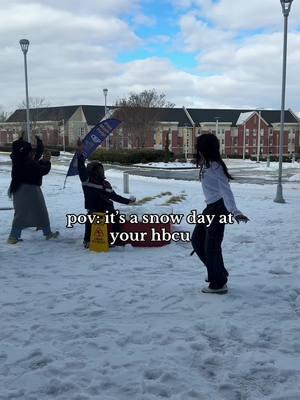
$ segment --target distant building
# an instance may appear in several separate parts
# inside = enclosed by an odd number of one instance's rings
[[[192,156],[195,152],[195,143],[198,135],[209,132],[216,134],[220,142],[220,150],[224,156],[248,157],[258,155],[265,156],[269,154],[278,155],[279,150],[280,110],[263,110],[215,109],[198,109],[181,107],[183,108],[160,108],[160,119],[152,130],[146,134],[145,149],[164,149],[168,135],[169,149],[178,155]],[[41,136],[46,146],[71,149],[75,147],[78,137],[82,137],[104,117],[105,106],[77,105],[72,106],[50,107],[30,109],[30,118],[32,135],[37,134]],[[22,131],[26,129],[26,113],[25,109],[18,109],[4,122],[0,123],[0,145],[3,147],[19,137]],[[286,110],[285,114],[284,155],[288,156],[300,152],[299,118],[290,110]],[[116,149],[139,148],[138,138],[133,139],[123,131],[121,126],[102,147]],[[260,128],[260,135],[257,134]]]

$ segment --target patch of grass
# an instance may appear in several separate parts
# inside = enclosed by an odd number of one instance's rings
[[[173,194],[170,192],[161,192],[160,194],[155,197],[160,198],[164,196],[170,196]]]
[[[186,194],[180,194],[182,195],[174,196],[170,197],[163,205],[177,204],[180,203],[186,199]]]
[[[137,203],[134,204],[138,205],[142,205],[153,200],[157,198],[160,198],[164,196],[170,196],[173,194],[170,192],[161,192],[160,194],[153,196],[147,196],[135,202]]]
[[[142,205],[155,199],[157,196],[147,196],[135,202],[135,205]]]

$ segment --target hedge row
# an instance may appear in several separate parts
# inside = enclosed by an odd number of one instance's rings
[[[8,152],[11,153],[12,149],[12,145],[10,144],[6,145],[1,145],[0,147],[0,151],[4,152]],[[45,148],[45,149],[50,151],[52,156],[58,156],[60,155],[60,151],[56,149],[50,148],[49,149],[46,145]]]
[[[282,159],[283,162],[292,162],[292,158],[289,156],[283,156]],[[269,160],[272,161],[279,161],[279,157],[274,155],[270,155]],[[267,157],[265,156],[260,156],[259,159],[259,161],[267,161]],[[257,157],[255,156],[251,156],[250,159],[252,161],[257,161]]]
[[[128,164],[155,162],[162,162],[166,161],[166,155],[165,151],[161,150],[97,150],[88,158],[91,160],[98,160],[102,162]],[[167,161],[174,161],[174,154],[170,153]]]

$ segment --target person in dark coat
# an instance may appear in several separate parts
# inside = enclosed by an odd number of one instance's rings
[[[115,214],[114,201],[123,204],[135,203],[136,199],[133,195],[128,199],[117,194],[113,189],[110,183],[106,180],[103,165],[97,161],[91,161],[86,167],[83,154],[82,143],[78,141],[77,155],[79,176],[82,183],[85,201],[85,207],[87,210],[88,214],[92,214],[96,212],[100,212],[104,213],[107,211]],[[91,223],[87,220],[85,227],[84,241],[83,242],[85,248],[89,247],[91,232]],[[113,228],[114,231],[119,231],[119,225],[117,221]]]
[[[42,181],[42,177],[48,174],[51,168],[51,164],[50,160],[51,156],[50,152],[45,152],[42,159],[40,159],[44,151],[44,147],[42,141],[36,136],[37,144],[35,153],[30,143],[21,138],[12,143],[12,151],[11,155],[12,163],[12,178],[9,190],[9,196],[13,198],[13,202],[15,211],[10,234],[7,243],[14,244],[21,240],[21,234],[23,229],[29,227],[36,227],[42,230],[46,239],[56,238],[59,233],[51,231],[49,218],[43,194],[41,190]]]

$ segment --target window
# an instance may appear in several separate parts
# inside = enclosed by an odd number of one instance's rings
[[[269,145],[273,145],[273,138],[269,138]]]
[[[246,135],[249,135],[249,129],[246,129]]]
[[[256,139],[253,139],[253,146],[256,146]]]

